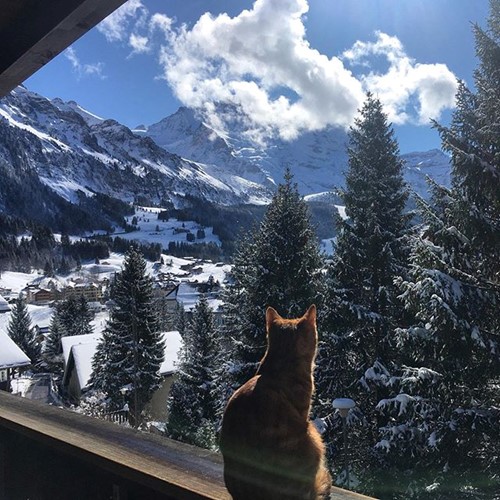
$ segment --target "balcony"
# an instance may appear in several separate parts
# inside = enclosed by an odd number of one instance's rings
[[[47,405],[25,399],[0,391],[0,500],[16,500],[29,498],[33,500],[84,500],[88,499],[139,500],[214,499],[222,500],[231,498],[224,486],[222,471],[222,458],[218,454],[153,435],[144,433]],[[335,489],[331,498],[335,500],[358,500],[369,498],[345,490]]]

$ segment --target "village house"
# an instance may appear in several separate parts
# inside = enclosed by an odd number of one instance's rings
[[[10,391],[11,381],[16,371],[23,367],[29,366],[32,362],[29,358],[14,342],[5,332],[0,331],[0,390]]]
[[[76,403],[89,388],[88,386],[92,372],[92,360],[102,334],[88,334],[66,337],[62,337],[63,356],[65,365],[62,384],[63,389],[69,398]],[[166,420],[166,403],[177,368],[178,353],[182,345],[182,340],[178,331],[163,332],[163,338],[165,342],[164,360],[159,370],[162,377],[161,387],[154,393],[148,409],[150,414],[153,419],[162,421]]]
[[[47,289],[39,289],[32,293],[30,302],[37,305],[45,305],[50,303],[57,299],[57,295],[55,291]]]
[[[51,303],[59,298],[60,294],[56,287],[54,286],[39,287],[38,285],[34,284],[28,284],[22,291],[27,303],[32,304],[41,305],[45,305]]]
[[[10,312],[11,310],[11,308],[7,301],[0,295],[0,314]]]

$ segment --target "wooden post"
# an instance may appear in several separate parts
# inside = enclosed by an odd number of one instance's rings
[[[6,488],[5,482],[6,454],[5,444],[0,441],[0,500],[7,500],[5,488]]]

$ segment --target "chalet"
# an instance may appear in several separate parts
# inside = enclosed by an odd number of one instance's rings
[[[0,314],[10,312],[11,310],[11,308],[7,301],[0,295]]]
[[[92,359],[95,353],[101,334],[88,334],[84,335],[66,336],[61,339],[63,352],[64,366],[65,367],[62,384],[65,391],[73,400],[78,401],[82,393],[86,390],[92,371]]]
[[[92,371],[92,360],[97,348],[101,334],[89,334],[62,338],[63,352],[65,366],[62,384],[68,396],[74,401],[78,401],[87,390]],[[166,420],[166,403],[174,377],[179,351],[183,342],[178,331],[170,331],[163,334],[165,343],[164,360],[160,368],[160,373],[163,379],[161,386],[153,395],[149,410],[152,417],[157,420]]]
[[[31,298],[30,302],[34,304],[41,305],[47,304],[57,299],[57,295],[54,290],[46,289],[38,289],[31,294]]]
[[[16,370],[31,364],[31,360],[29,358],[4,331],[0,331],[0,390],[10,391],[10,382]]]

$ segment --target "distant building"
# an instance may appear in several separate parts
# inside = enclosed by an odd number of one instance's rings
[[[223,322],[223,317],[222,310],[223,302],[219,297],[219,286],[216,291],[206,292],[207,288],[207,283],[194,283],[182,282],[179,286],[176,292],[176,299],[177,303],[183,306],[189,319],[191,317],[193,309],[199,300],[201,295],[205,295],[214,316],[215,325],[221,325]]]
[[[0,331],[0,390],[10,391],[10,382],[16,370],[31,364],[31,360],[29,358],[14,342],[5,332]]]
[[[45,305],[59,298],[59,291],[55,287],[51,287],[41,288],[37,285],[29,284],[31,285],[26,286],[22,291],[27,303],[32,304],[41,305]]]
[[[57,299],[57,295],[55,291],[47,289],[39,289],[31,294],[31,303],[39,305],[43,305],[52,302]]]
[[[173,313],[176,311],[178,303],[178,295],[180,284],[178,284],[173,288],[165,294],[164,298],[167,310],[167,313]]]
[[[63,291],[63,298],[66,299],[73,296],[84,296],[88,302],[99,302],[102,300],[103,296],[102,286],[98,285],[94,283],[78,283],[73,285],[67,286]]]
[[[33,328],[36,333],[37,342],[40,343],[44,342],[49,334],[50,333],[50,329],[49,325],[39,326],[41,325],[35,324]]]

